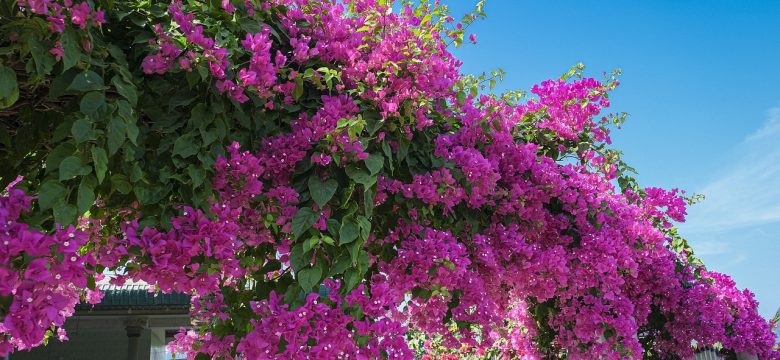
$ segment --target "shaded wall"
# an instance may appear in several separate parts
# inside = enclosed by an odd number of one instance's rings
[[[50,341],[48,345],[35,348],[31,352],[21,351],[11,354],[10,360],[127,360],[128,337],[124,328],[106,329],[70,329],[66,327],[70,341],[62,342],[56,340]],[[150,360],[150,351],[151,333],[150,329],[143,329],[139,339],[138,350],[138,360]]]

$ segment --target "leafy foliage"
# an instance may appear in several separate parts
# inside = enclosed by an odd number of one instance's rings
[[[61,326],[78,301],[100,301],[96,284],[106,269],[119,273],[117,280],[144,280],[156,291],[191,293],[198,327],[178,334],[171,347],[193,358],[410,358],[423,353],[488,357],[661,358],[691,355],[691,341],[777,358],[775,341],[751,294],[738,291],[729,277],[706,270],[672,224],[684,220],[686,200],[679,191],[640,187],[617,150],[610,148],[610,130],[624,121],[626,114],[601,114],[617,84],[617,71],[600,80],[585,77],[579,63],[559,79],[542,82],[527,93],[488,94],[505,73],[464,76],[447,46],[461,46],[471,23],[484,16],[482,1],[457,23],[439,2],[334,1],[116,1],[0,0],[0,184],[5,190],[0,207],[0,354],[37,346],[54,337],[66,338]]]

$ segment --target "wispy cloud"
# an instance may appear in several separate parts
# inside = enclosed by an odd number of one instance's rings
[[[714,179],[697,191],[705,195],[707,200],[690,208],[687,224],[684,227],[687,232],[717,232],[771,223],[780,222],[780,107],[769,109],[767,119],[762,127],[744,139],[733,151],[733,155],[724,161],[720,176]]]
[[[696,243],[695,250],[696,255],[703,256],[708,256],[719,255],[729,253],[732,251],[730,244],[726,242],[720,241],[714,241],[711,240],[707,241],[699,241]]]
[[[771,317],[780,303],[780,289],[773,285],[780,274],[776,256],[780,251],[780,106],[769,110],[762,126],[728,151],[729,155],[720,160],[721,167],[697,192],[707,196],[703,202],[690,207],[686,223],[681,225],[682,234],[689,239],[696,254],[701,256],[710,269],[731,274],[740,286],[753,289],[760,303],[759,309],[762,316]]]

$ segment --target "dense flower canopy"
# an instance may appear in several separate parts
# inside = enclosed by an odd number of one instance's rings
[[[780,359],[770,322],[759,316],[752,293],[739,290],[728,276],[705,269],[672,224],[684,221],[689,199],[681,191],[639,187],[610,141],[610,130],[622,123],[625,114],[608,114],[609,94],[618,84],[614,72],[599,80],[583,76],[581,66],[523,92],[494,95],[488,91],[501,74],[466,76],[448,48],[477,38],[466,30],[482,14],[482,4],[458,22],[437,2],[266,0],[231,1],[1,0],[0,5],[0,183],[6,190],[0,197],[0,355],[68,338],[62,326],[79,302],[99,303],[102,295],[94,283],[110,272],[113,281],[143,280],[156,292],[192,294],[194,328],[181,330],[169,347],[194,359],[360,359],[447,356],[486,358],[677,358],[690,356],[698,345]]]

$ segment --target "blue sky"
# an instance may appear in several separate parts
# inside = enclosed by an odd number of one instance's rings
[[[525,89],[546,79],[557,77],[577,62],[583,62],[589,75],[600,78],[602,72],[622,68],[621,86],[611,96],[613,111],[627,111],[630,115],[624,127],[612,134],[615,146],[624,150],[624,159],[638,170],[640,183],[647,186],[676,187],[705,195],[707,200],[689,209],[688,222],[680,228],[709,268],[732,275],[740,287],[749,287],[757,296],[762,314],[769,317],[780,307],[780,138],[780,23],[780,1],[600,1],[596,2],[556,1],[489,0],[485,8],[488,18],[472,25],[469,31],[477,34],[478,45],[465,45],[454,52],[464,61],[463,72],[475,73],[502,68],[508,73],[499,89]],[[477,2],[469,0],[447,0],[457,18]]]

